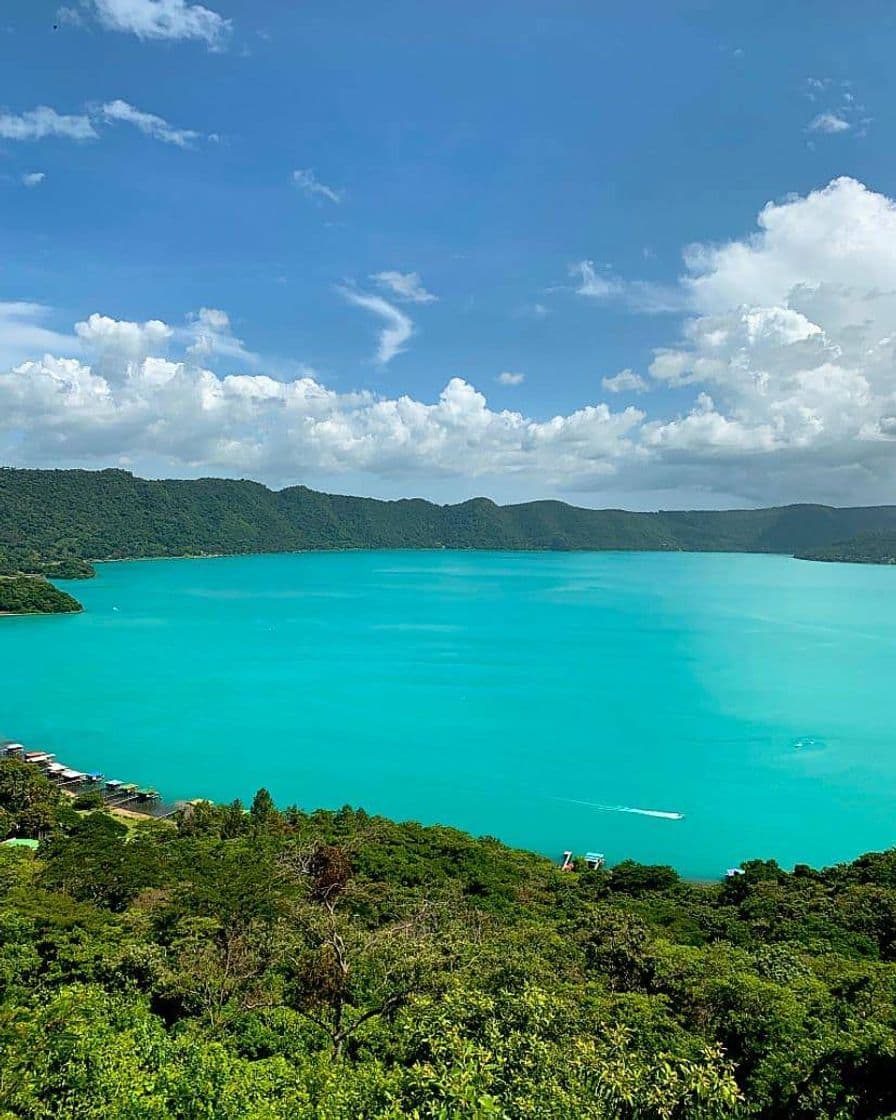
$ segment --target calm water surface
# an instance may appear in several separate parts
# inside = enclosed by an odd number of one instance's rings
[[[75,618],[0,619],[0,733],[55,752],[66,763],[159,788],[167,799],[197,796],[228,800],[266,784],[280,804],[337,807],[347,802],[395,817],[447,823],[556,856],[565,848],[603,850],[611,862],[627,857],[671,863],[687,874],[714,876],[747,857],[775,857],[786,864],[831,862],[896,842],[896,569],[816,564],[769,556],[661,554],[353,553],[101,564],[98,579],[72,586],[88,610]],[[678,821],[651,813],[684,813]]]

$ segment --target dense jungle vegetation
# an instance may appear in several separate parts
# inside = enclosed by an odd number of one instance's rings
[[[0,614],[65,613],[78,611],[82,608],[75,599],[67,593],[56,588],[43,577],[28,575],[6,576],[0,575]]]
[[[896,506],[845,509],[806,505],[757,510],[632,512],[578,508],[551,500],[501,507],[483,497],[447,507],[420,500],[384,501],[319,493],[302,486],[273,491],[253,482],[218,479],[146,481],[125,471],[31,470],[0,468],[0,573],[23,571],[64,579],[91,574],[87,560],[310,549],[367,548],[611,549],[809,553],[866,532],[896,532]]]
[[[880,564],[896,564],[896,533],[874,532],[867,532],[858,535],[849,540],[807,551],[800,558],[823,561]]]
[[[562,872],[545,859],[446,828],[394,823],[348,808],[335,812],[278,811],[263,790],[249,808],[196,803],[171,822],[123,823],[102,810],[79,812],[42,773],[20,761],[0,761],[0,833],[41,838],[37,853],[0,845],[0,1117],[23,1120],[54,1118],[260,1120],[392,1118],[657,1118],[872,1118],[896,1115],[896,851],[870,855],[823,871],[747,861],[743,875],[714,886],[685,883],[669,868],[624,863],[611,870]]]

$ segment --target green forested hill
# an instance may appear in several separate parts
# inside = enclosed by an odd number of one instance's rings
[[[670,868],[623,863],[610,870],[562,872],[543,858],[450,829],[392,822],[357,810],[278,812],[262,790],[248,812],[241,806],[188,805],[175,822],[122,823],[101,810],[78,812],[35,766],[0,760],[0,837],[41,837],[38,853],[0,845],[0,1115],[11,1120],[659,1120],[884,1120],[896,1116],[896,852],[873,854],[819,872],[802,866],[789,874],[770,861],[746,861],[743,874],[718,885],[686,883]]]
[[[0,614],[47,614],[76,612],[81,609],[79,603],[70,595],[54,586],[41,576],[23,575],[0,576]]]
[[[806,551],[800,557],[805,559],[825,561],[880,564],[896,564],[896,533],[878,532],[865,532],[845,541]]]
[[[806,554],[863,533],[896,533],[896,507],[840,508],[799,505],[760,510],[631,512],[579,508],[549,500],[502,507],[482,498],[443,507],[420,499],[385,501],[320,493],[301,486],[274,492],[254,482],[216,479],[147,481],[123,471],[29,470],[0,468],[0,571],[34,571],[58,576],[47,564],[61,560],[340,548],[628,549],[643,550],[755,551]]]

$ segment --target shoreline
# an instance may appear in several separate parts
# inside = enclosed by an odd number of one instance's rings
[[[225,805],[213,798],[194,797],[170,802],[155,802],[169,807],[169,811],[161,815],[135,808],[106,803],[83,812],[105,812],[124,821],[133,823],[148,822],[171,825],[176,814],[186,807],[199,804]],[[380,817],[397,825],[414,824],[426,829],[435,828],[450,829],[476,840],[495,839],[506,849],[525,853],[545,860],[558,870],[563,869],[556,855],[531,847],[505,841],[488,833],[477,833],[443,821],[425,822],[415,817],[399,818],[374,812],[367,812],[371,819]],[[702,887],[717,885],[727,879],[727,868],[721,867],[717,875],[689,873],[681,871],[674,863],[662,865],[671,867],[683,882]],[[73,802],[84,793],[98,790],[98,784],[79,789],[60,788],[60,792]],[[651,866],[629,855],[622,854],[619,858],[602,864],[610,872],[617,864],[631,861],[641,866]],[[317,806],[302,811],[309,814],[319,811],[335,813],[337,809]],[[823,870],[842,861],[831,863],[809,864],[814,870]],[[783,872],[792,873],[796,864],[781,864]],[[0,740],[0,759],[11,757],[5,754],[5,744]],[[573,858],[583,864],[586,858],[583,852]],[[367,813],[362,805],[351,807]],[[46,775],[46,771],[35,763],[36,768]]]
[[[103,805],[84,811],[93,812],[106,812],[113,816],[117,816],[127,820],[138,821],[149,821],[164,822],[172,816],[174,812],[161,816],[156,816],[149,812],[143,812],[138,809],[132,809],[117,805],[104,803]],[[84,792],[91,792],[90,789],[84,790],[60,789],[61,793],[73,802],[77,800]],[[173,811],[178,811],[183,805],[178,802],[173,805]]]
[[[252,550],[164,555],[138,555],[103,558],[87,558],[86,563],[97,565],[124,563],[279,556],[363,553],[399,553],[403,552],[436,553],[493,553],[517,555],[550,554],[600,555],[604,554],[734,556],[774,557],[814,563],[861,565],[871,567],[896,566],[896,562],[843,559],[832,560],[796,553],[767,550],[730,549],[644,548],[589,548],[585,547],[553,548],[546,547],[486,548],[471,546],[415,545],[366,547],[347,545],[335,547],[313,547],[294,549]],[[71,584],[81,582],[89,577],[60,577],[46,576],[47,582]],[[46,612],[0,612],[0,617],[17,616],[30,613],[41,614]]]
[[[86,608],[79,604],[78,610],[56,611],[0,611],[0,618],[22,618],[35,617],[39,618],[58,617],[69,615],[75,615],[85,613]]]

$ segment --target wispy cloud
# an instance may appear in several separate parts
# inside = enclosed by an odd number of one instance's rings
[[[325,199],[336,204],[342,203],[343,191],[335,189],[318,180],[312,169],[297,169],[293,171],[292,178],[295,185],[302,190],[305,195],[312,198],[316,197]]]
[[[99,139],[103,126],[119,123],[129,124],[152,138],[183,148],[188,147],[201,136],[195,130],[175,128],[160,116],[139,110],[121,98],[99,105],[88,105],[83,113],[75,114],[61,114],[51,107],[41,106],[16,114],[5,112],[0,114],[0,138],[17,141],[34,141],[55,137],[79,141]]]
[[[380,296],[363,292],[347,287],[339,287],[339,291],[348,302],[365,309],[380,317],[385,324],[380,332],[376,360],[380,365],[385,365],[405,350],[405,344],[411,337],[414,329],[412,320],[398,308]]]
[[[831,78],[824,78],[810,77],[806,79],[806,96],[813,101],[831,87]]]
[[[373,274],[370,278],[379,285],[387,289],[399,300],[403,302],[426,303],[437,301],[438,297],[424,288],[420,275],[415,272],[403,273],[392,270],[388,270]]]
[[[686,308],[687,302],[684,293],[676,286],[663,285],[641,280],[626,280],[605,269],[598,271],[593,261],[588,259],[572,264],[569,269],[570,275],[578,280],[575,290],[578,295],[594,300],[607,302],[615,300],[623,302],[632,310],[651,314],[680,312]]]
[[[852,124],[836,112],[822,112],[815,116],[809,123],[807,127],[810,132],[822,132],[828,134],[834,134],[850,130]]]
[[[626,368],[612,376],[603,378],[601,382],[603,389],[612,393],[628,392],[637,393],[644,393],[649,387],[647,381],[630,368]]]
[[[78,351],[78,341],[72,334],[60,333],[47,324],[52,314],[50,307],[27,301],[0,301],[0,368],[7,369],[37,353],[63,352],[68,354]]]
[[[103,27],[110,30],[133,34],[141,39],[158,40],[193,40],[205,42],[210,49],[222,49],[231,31],[231,21],[204,6],[182,0],[85,0]]]
[[[592,260],[583,260],[570,266],[570,275],[579,277],[579,283],[576,289],[577,294],[593,298],[604,299],[621,294],[623,290],[623,284],[619,279],[611,275],[597,272]]]
[[[806,132],[812,134],[836,135],[851,132],[860,139],[865,136],[872,121],[864,105],[858,101],[853,90],[853,82],[846,80],[835,82],[829,78],[818,78],[812,77],[806,80],[804,92],[809,101],[815,104],[827,105],[814,115],[806,126]],[[809,146],[814,148],[814,142],[810,139]]]
[[[56,13],[56,21],[58,25],[64,25],[76,27],[81,26],[83,22],[82,16],[79,10],[70,6],[61,6]]]
[[[29,188],[35,187],[41,184],[46,177],[45,172],[30,172],[22,175],[21,177],[21,181],[23,185]]]
[[[194,130],[174,128],[162,117],[139,110],[124,100],[117,99],[100,106],[100,113],[105,121],[130,124],[145,134],[162,142],[172,144],[183,148],[188,147],[201,135]]]
[[[512,372],[506,371],[499,374],[496,380],[500,384],[504,386],[513,387],[521,385],[525,380],[525,374],[518,372]]]
[[[518,318],[541,320],[549,316],[551,312],[550,307],[545,304],[537,302],[520,305],[513,309],[510,313],[513,317]]]
[[[60,137],[79,141],[97,138],[97,133],[89,117],[85,114],[69,115],[60,114],[53,108],[46,106],[39,106],[20,114],[0,113],[0,137],[10,140],[21,141],[31,141],[51,137]]]

